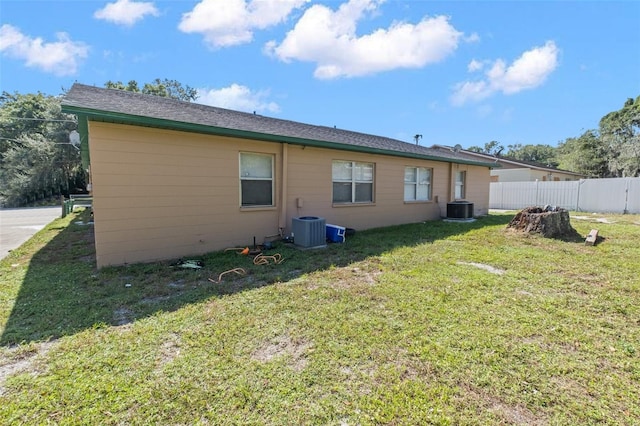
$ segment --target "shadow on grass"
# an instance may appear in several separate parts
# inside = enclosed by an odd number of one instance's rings
[[[186,269],[175,266],[175,262],[162,262],[96,269],[93,226],[84,224],[88,218],[88,211],[77,215],[67,227],[56,222],[49,226],[53,232],[59,233],[33,255],[24,278],[19,284],[20,288],[12,310],[0,339],[0,344],[5,345],[54,339],[92,328],[125,324],[162,312],[173,311],[190,304],[249,290],[278,282],[286,282],[306,273],[346,265],[379,255],[398,247],[416,246],[488,226],[507,225],[512,215],[491,215],[470,223],[457,223],[436,221],[390,227],[358,232],[343,244],[329,244],[326,249],[301,250],[289,244],[277,243],[268,254],[279,253],[285,261],[279,264],[255,265],[251,257],[232,252],[217,252],[197,257],[205,265],[200,269]],[[235,268],[243,268],[246,275],[226,274],[221,283],[212,283],[209,278],[217,279],[220,273]]]

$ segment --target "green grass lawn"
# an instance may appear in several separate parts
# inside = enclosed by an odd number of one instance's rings
[[[572,226],[583,236],[596,227],[602,238],[596,246],[586,246],[583,239],[564,241],[508,232],[504,229],[514,214],[492,214],[473,223],[430,222],[359,232],[344,244],[330,244],[326,249],[302,251],[283,243],[271,250],[285,258],[281,264],[254,265],[251,258],[230,251],[202,256],[203,269],[181,269],[168,262],[96,269],[91,227],[83,224],[88,212],[80,212],[54,222],[0,263],[0,417],[7,424],[166,424],[344,425],[501,424],[541,425],[640,424],[640,216],[585,215],[572,219]],[[246,275],[226,274],[219,284],[210,281],[231,268],[244,268]]]

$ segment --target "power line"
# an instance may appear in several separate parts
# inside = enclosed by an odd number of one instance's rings
[[[70,145],[77,149],[78,150],[80,149],[77,145],[76,143],[70,141],[70,142],[61,143],[59,142],[54,142],[44,141],[44,143],[51,143],[55,145]],[[21,140],[3,137],[0,137],[0,140],[4,140],[21,143],[25,143],[25,141]]]
[[[36,121],[40,121],[61,122],[68,122],[72,123],[77,124],[77,121],[73,120],[59,119],[54,119],[36,118],[16,117],[4,117],[6,118],[14,120]]]

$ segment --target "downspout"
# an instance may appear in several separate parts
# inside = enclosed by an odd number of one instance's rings
[[[278,224],[280,236],[284,235],[284,230],[286,229],[287,219],[287,212],[288,190],[288,143],[282,143],[281,148],[282,146],[281,156],[282,160],[281,171],[281,200]]]
[[[449,180],[447,188],[446,200],[444,201],[443,205],[439,205],[441,217],[447,217],[447,207],[449,202],[453,201],[452,194],[453,196],[454,175],[453,162],[448,162],[448,166]]]
[[[449,161],[449,181],[447,199],[447,203],[453,201],[453,193],[455,185],[455,178],[454,174],[453,163]]]

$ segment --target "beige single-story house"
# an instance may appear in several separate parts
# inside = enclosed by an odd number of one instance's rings
[[[62,100],[63,112],[77,115],[84,163],[89,170],[92,189],[97,267],[172,259],[252,244],[255,237],[259,245],[268,237],[290,235],[293,217],[323,217],[327,223],[358,230],[437,219],[445,216],[448,202],[459,199],[474,203],[474,216],[488,213],[491,163],[453,152],[449,153],[393,139],[324,126],[306,124],[144,94],[74,84]]]
[[[573,181],[587,178],[587,176],[579,173],[560,169],[547,165],[537,163],[520,161],[506,158],[498,156],[461,149],[460,152],[479,161],[490,162],[494,162],[494,168],[491,169],[491,182],[524,182],[547,181]],[[444,151],[452,150],[453,148],[441,145],[434,145],[432,148]]]

